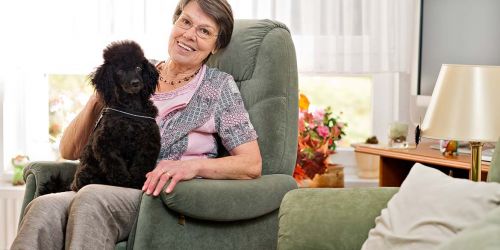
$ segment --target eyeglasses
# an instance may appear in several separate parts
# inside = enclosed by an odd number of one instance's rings
[[[197,36],[202,39],[207,39],[211,37],[217,37],[218,35],[212,28],[208,27],[201,26],[194,26],[193,24],[190,20],[185,17],[181,16],[177,20],[174,24],[176,26],[182,29],[187,30],[191,29],[193,26],[195,27],[195,31]]]

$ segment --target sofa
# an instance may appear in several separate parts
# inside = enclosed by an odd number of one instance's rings
[[[119,242],[115,249],[276,249],[278,226],[278,209],[284,194],[298,187],[292,176],[296,158],[298,113],[298,78],[295,51],[289,30],[285,25],[271,20],[236,20],[232,38],[228,47],[211,56],[206,64],[212,67],[216,67],[232,75],[238,86],[253,125],[259,137],[258,142],[262,157],[262,177],[252,180],[216,180],[196,179],[179,183],[171,194],[163,193],[158,197],[143,195],[137,220],[127,241]],[[59,175],[65,179],[72,179],[77,163],[65,162],[36,162],[29,165],[24,172],[26,190],[22,209],[38,195],[39,188],[53,176]],[[228,152],[219,152],[222,156]]]
[[[360,249],[367,238],[370,230],[375,227],[375,218],[381,214],[381,210],[387,207],[387,203],[400,189],[395,187],[379,187],[377,188],[315,189],[299,189],[288,192],[285,196],[280,207],[279,220],[278,249],[283,250],[298,249],[302,250],[311,249]],[[498,212],[479,224],[487,228],[480,233],[471,233],[457,240],[460,244],[460,249],[500,249],[500,240],[496,240],[500,227],[500,213]],[[500,182],[500,140],[497,144],[493,159],[491,163],[487,180],[489,182]],[[454,243],[443,249],[456,249],[458,243]],[[488,240],[489,246],[482,248],[479,243]],[[489,238],[488,233],[497,235]]]

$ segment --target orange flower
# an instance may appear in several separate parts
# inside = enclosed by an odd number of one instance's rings
[[[305,95],[301,93],[299,97],[299,110],[302,111],[307,111],[309,107],[310,103],[308,99]]]

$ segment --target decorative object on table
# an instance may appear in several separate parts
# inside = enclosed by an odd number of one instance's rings
[[[407,123],[397,122],[392,122],[389,128],[389,147],[396,148],[405,148],[408,146],[407,139],[408,129],[408,125]]]
[[[309,184],[308,187],[313,188],[343,188],[344,186],[344,167],[340,165],[336,164],[327,164],[327,168],[323,174],[316,174]]]
[[[440,148],[439,146],[440,151],[445,157],[456,156],[458,155],[458,149],[459,145],[458,141],[454,140],[440,140]]]
[[[415,129],[415,144],[417,147],[420,142],[421,138],[421,133],[420,124],[418,124]]]
[[[368,138],[367,138],[365,142],[367,144],[378,144],[379,142],[376,136],[372,136]]]
[[[25,184],[23,177],[23,172],[24,168],[29,162],[29,157],[25,155],[17,155],[11,159],[11,162],[14,169],[14,173],[12,181],[13,186],[14,185],[21,185]]]
[[[305,95],[300,94],[299,105],[299,131],[298,140],[297,161],[293,176],[300,186],[307,186],[308,180],[314,181],[315,175],[324,175],[328,168],[328,164],[327,160],[330,154],[335,153],[336,141],[340,140],[345,133],[344,131],[346,124],[339,121],[339,117],[334,117],[330,107],[323,109],[317,109],[311,113],[309,110],[309,101]],[[343,184],[343,171],[342,174],[334,174],[338,178],[342,178]],[[329,178],[333,177],[332,172],[328,172],[330,175],[324,178]],[[338,182],[329,180],[328,183],[340,183]],[[338,171],[333,172],[338,173]]]
[[[421,136],[426,138],[466,141],[470,142],[472,163],[469,178],[476,181],[481,181],[481,152],[483,143],[497,141],[500,136],[500,115],[498,115],[498,107],[500,107],[500,66],[474,65],[451,65],[443,64],[434,89],[431,100],[421,127]]]
[[[379,168],[380,156],[376,155],[358,152],[355,152],[356,169],[356,173],[359,178],[366,179],[377,179],[379,176]]]

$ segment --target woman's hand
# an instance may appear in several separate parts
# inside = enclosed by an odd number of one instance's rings
[[[153,194],[153,196],[158,196],[169,179],[172,179],[166,190],[166,193],[170,193],[174,188],[179,181],[186,180],[190,180],[197,176],[197,172],[195,168],[187,161],[183,161],[161,160],[155,168],[154,170],[146,174],[147,179],[142,189],[148,195]]]

